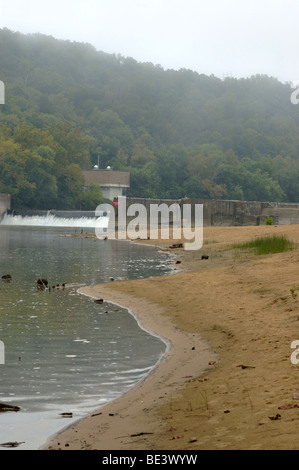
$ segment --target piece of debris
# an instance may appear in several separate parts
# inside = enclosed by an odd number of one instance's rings
[[[182,248],[183,248],[183,243],[176,243],[178,244],[174,244],[168,247],[171,249]]]
[[[37,289],[40,290],[46,290],[48,287],[48,280],[46,279],[38,279],[37,282]]]
[[[152,435],[155,433],[151,432],[142,432],[135,434],[131,434],[130,437],[139,437],[145,435]]]
[[[196,437],[192,437],[189,439],[189,443],[192,443],[197,442],[198,439]]]
[[[1,447],[12,448],[18,447],[26,442],[6,442],[8,443],[4,443],[0,444]]]
[[[0,413],[3,412],[16,412],[20,411],[20,407],[3,403],[0,403]]]
[[[73,413],[65,412],[67,413],[61,413],[60,416],[62,416],[64,418],[71,418],[73,417]]]
[[[299,408],[299,404],[297,403],[293,404],[283,405],[277,408],[280,410],[288,410],[292,409]]]
[[[253,366],[241,365],[236,366],[239,367],[243,369],[243,370],[248,369],[255,369],[255,367]]]
[[[95,299],[94,302],[96,304],[103,304],[104,300],[102,299]]]
[[[209,258],[209,256],[204,255],[200,258],[203,260],[208,260]]]
[[[280,420],[281,419],[281,415],[280,414],[276,414],[278,415],[270,417],[268,418],[273,421]]]
[[[4,281],[11,281],[12,279],[12,278],[11,274],[5,274],[7,275],[3,275],[1,279]]]

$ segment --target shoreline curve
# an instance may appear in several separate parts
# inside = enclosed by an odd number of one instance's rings
[[[162,340],[166,345],[166,350],[158,362],[154,365],[149,374],[124,394],[99,408],[50,438],[42,448],[44,450],[86,450],[90,449],[101,450],[124,450],[135,449],[141,443],[143,450],[146,446],[146,434],[155,434],[158,425],[159,433],[166,424],[162,420],[158,412],[159,407],[165,402],[172,400],[179,391],[184,388],[187,378],[193,376],[196,369],[197,378],[209,369],[209,364],[215,357],[209,343],[199,334],[185,332],[177,327],[170,316],[164,315],[164,308],[144,298],[121,292],[104,283],[99,285],[80,288],[80,294],[93,298],[103,298],[106,302],[118,305],[126,309],[136,320],[141,328]],[[125,281],[126,285],[132,281]],[[157,416],[153,420],[153,413]],[[137,436],[145,436],[141,439]],[[122,283],[117,282],[114,286]]]

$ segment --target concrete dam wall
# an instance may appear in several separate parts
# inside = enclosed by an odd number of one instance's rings
[[[204,226],[236,226],[263,225],[267,217],[272,217],[275,225],[288,225],[299,224],[299,204],[264,202],[233,201],[219,200],[185,199],[176,200],[162,199],[154,199],[132,198],[126,198],[127,209],[134,204],[140,204],[144,206],[146,210],[148,218],[150,217],[150,208],[152,204],[160,205],[165,204],[168,208],[174,204],[178,204],[181,209],[181,213],[183,216],[183,205],[188,204],[191,206],[193,217],[195,204],[203,204],[203,218]],[[34,217],[46,218],[53,215],[56,219],[68,219],[81,218],[92,219],[96,217],[95,211],[34,211],[26,210],[10,212],[11,202],[10,196],[5,194],[0,194],[0,223],[6,211],[13,216]],[[127,217],[127,222],[131,222],[137,215],[135,216]],[[172,221],[172,213],[170,212],[169,216],[170,224]]]
[[[203,204],[203,210],[204,226],[238,226],[263,225],[267,217],[272,217],[274,225],[286,225],[299,224],[299,204],[263,202],[234,201],[218,200],[186,199],[177,200],[157,199],[127,198],[127,207],[133,204],[141,204],[145,206],[148,216],[150,213],[150,204],[156,204],[158,205],[165,204],[169,207],[175,203],[180,205],[182,214],[183,204],[190,204],[193,210],[196,204]]]
[[[11,205],[11,196],[7,194],[0,194],[0,223],[6,211],[10,209]]]

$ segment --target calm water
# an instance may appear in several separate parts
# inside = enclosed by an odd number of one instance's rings
[[[20,413],[0,413],[0,444],[9,441],[25,442],[19,449],[35,449],[44,444],[48,437],[95,409],[122,394],[145,377],[164,354],[166,346],[161,340],[140,329],[134,317],[125,310],[111,304],[97,305],[89,298],[77,293],[79,286],[108,282],[110,277],[117,279],[132,279],[166,274],[171,271],[170,259],[153,248],[138,246],[126,242],[104,241],[60,236],[62,229],[0,227],[0,276],[10,273],[13,281],[0,283],[0,339],[5,345],[5,365],[0,365],[0,401],[21,406]],[[66,283],[66,290],[37,291],[36,280],[45,277],[51,285]],[[68,421],[59,414],[72,411],[73,419]]]

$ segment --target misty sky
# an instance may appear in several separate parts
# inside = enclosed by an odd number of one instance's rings
[[[299,62],[297,52],[299,41],[299,0],[107,0],[0,0],[0,26],[24,33],[40,32],[61,39],[90,43],[101,51],[132,57],[141,62],[149,62],[177,70],[181,68],[186,68],[209,75],[213,74],[220,78],[231,76],[239,78],[261,73],[276,77],[282,82],[299,80]]]

